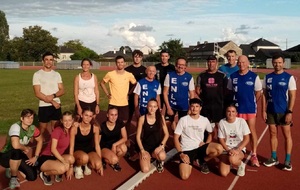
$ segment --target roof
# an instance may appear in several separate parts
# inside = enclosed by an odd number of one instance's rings
[[[131,54],[131,52],[126,52],[125,55],[123,51],[109,51],[105,53],[101,56],[106,57],[115,57],[120,55],[126,57],[131,57],[132,52]]]
[[[257,54],[261,54],[265,56],[266,57],[271,58],[272,57],[274,53],[276,53],[280,52],[281,54],[282,50],[280,49],[259,49],[259,51],[255,53]]]
[[[298,45],[293,47],[286,50],[284,51],[287,52],[300,52],[300,44]]]
[[[253,47],[262,46],[275,46],[280,47],[278,45],[271,42],[265,39],[261,38],[249,44]]]
[[[222,41],[224,42],[219,42],[207,43],[199,44],[192,49],[191,51],[202,51],[200,52],[207,51],[214,51],[215,44],[218,44],[219,47],[222,47],[229,43],[231,41]]]
[[[75,51],[73,49],[69,48],[66,46],[59,46],[59,49],[60,53],[75,53]]]
[[[251,46],[252,45],[246,44],[242,44],[239,46],[242,50],[242,54],[244,55],[248,55],[246,56],[251,55],[255,55],[255,51],[254,50]]]

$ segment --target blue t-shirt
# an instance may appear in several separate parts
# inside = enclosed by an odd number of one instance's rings
[[[224,73],[225,73],[227,78],[230,78],[230,75],[235,72],[239,70],[239,68],[236,64],[234,67],[230,67],[230,65],[231,64],[227,63],[223,65],[219,68],[219,71],[223,72]]]

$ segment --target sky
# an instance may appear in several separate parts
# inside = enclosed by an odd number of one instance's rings
[[[62,45],[65,42],[78,39],[87,47],[100,54],[110,51],[117,50],[122,46],[128,46],[134,49],[139,49],[146,45],[156,50],[163,42],[172,39],[180,39],[185,47],[206,41],[209,42],[218,42],[231,40],[238,45],[250,43],[260,38],[263,38],[277,44],[283,50],[300,44],[300,11],[298,10],[300,6],[300,0],[21,0],[0,0],[0,9],[6,14],[6,18],[9,26],[9,34],[11,39],[15,37],[22,37],[24,28],[37,25],[50,32],[51,35],[58,38],[58,45]]]

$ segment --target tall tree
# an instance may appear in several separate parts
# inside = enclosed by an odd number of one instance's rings
[[[9,37],[9,26],[7,22],[6,17],[4,12],[0,10],[0,60],[7,60],[7,52],[8,54],[7,50],[6,52],[8,43]]]
[[[72,60],[80,60],[84,58],[96,59],[100,59],[99,58],[98,54],[94,51],[84,46],[82,42],[78,39],[74,40],[71,40],[67,42],[64,43],[64,46],[68,46],[67,47],[72,49],[76,52],[71,56],[70,56]]]
[[[166,49],[167,49],[169,53],[171,58],[170,57],[171,61],[173,61],[177,58],[181,56],[185,56],[186,53],[185,52],[183,48],[183,44],[180,39],[170,39],[170,40],[166,42],[164,41],[160,47],[159,45],[159,51]]]

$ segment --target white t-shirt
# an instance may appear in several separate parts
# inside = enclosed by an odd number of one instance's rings
[[[230,148],[231,149],[238,146],[243,140],[244,136],[250,134],[250,131],[248,126],[246,122],[243,118],[239,118],[237,117],[235,121],[232,123],[227,122],[225,118],[221,120],[220,120],[219,124],[218,133],[218,138],[225,138],[225,142],[229,149]],[[246,150],[245,146],[242,150]]]
[[[47,72],[41,69],[41,70],[38,71],[34,73],[33,78],[33,85],[40,85],[40,89],[43,94],[47,95],[51,95],[59,91],[58,84],[63,82],[60,74],[57,72],[53,70]],[[53,105],[51,103],[47,103],[41,100],[39,102],[39,107],[44,107]],[[60,99],[58,97],[53,99],[58,103],[60,103]]]
[[[205,130],[211,133],[212,131],[211,125],[209,121],[206,117],[199,115],[201,116],[197,119],[193,119],[188,115],[183,117],[179,120],[174,133],[181,136],[181,147],[183,151],[187,151],[192,150],[198,148],[201,142],[203,142],[204,138],[204,134]]]

